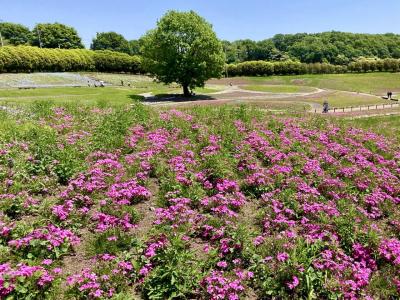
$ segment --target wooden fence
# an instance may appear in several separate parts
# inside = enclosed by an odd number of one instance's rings
[[[367,110],[374,110],[383,109],[387,108],[400,107],[400,103],[392,103],[388,104],[384,104],[368,105],[361,106],[339,107],[329,108],[329,113],[349,112]],[[319,111],[316,109],[314,109],[314,113],[320,113],[323,111]]]

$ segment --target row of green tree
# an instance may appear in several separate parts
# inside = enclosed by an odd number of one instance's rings
[[[358,34],[333,31],[313,34],[302,33],[294,34],[278,34],[271,38],[260,41],[246,40],[238,40],[233,42],[222,41],[227,64],[249,61],[282,61],[291,60],[306,63],[328,63],[338,65],[347,65],[360,58],[400,58],[400,35],[390,33],[386,34]],[[37,24],[32,30],[20,24],[10,23],[0,23],[0,30],[5,44],[18,45],[32,45],[47,48],[62,48],[67,49],[84,48],[82,41],[77,32],[74,28],[58,23],[51,24],[47,23]],[[91,50],[111,50],[134,55],[143,54],[143,38],[128,41],[124,36],[115,32],[99,32],[93,40],[91,46]]]
[[[75,28],[59,23],[42,23],[38,24],[31,30],[27,27],[21,24],[6,22],[0,23],[0,33],[3,40],[3,45],[28,45],[37,46],[43,48],[79,49],[85,48],[82,41]],[[95,38],[93,40],[90,48],[93,50],[111,50],[133,55],[140,53],[140,42],[136,40],[127,41],[120,33],[112,32],[105,32],[97,33]]]
[[[261,60],[274,61],[282,61],[290,59],[306,63],[329,63],[337,65],[346,65],[362,57],[367,58],[400,58],[400,35],[390,33],[386,34],[358,34],[333,31],[313,34],[302,33],[294,34],[278,34],[271,38],[262,41],[242,40],[231,42],[227,41],[223,41],[224,48],[226,55],[227,63],[235,63],[247,61]]]
[[[52,72],[73,71],[90,71],[113,72],[124,72],[139,73],[141,70],[141,58],[138,56],[133,56],[123,53],[106,50],[94,51],[83,49],[48,49],[30,46],[19,46],[15,47],[9,46],[0,47],[0,72],[23,72],[48,71]]]
[[[234,64],[228,64],[226,67],[226,75],[231,76],[260,76],[283,75],[315,74],[329,74],[353,72],[357,73],[370,72],[400,72],[400,59],[377,59],[373,60],[361,59],[346,65],[335,65],[327,63],[303,63],[289,60],[280,62],[252,61],[245,62]]]
[[[29,46],[22,46],[14,47],[6,46],[0,48],[0,72],[20,72],[51,71],[55,72],[64,71],[88,71],[95,70],[99,71],[140,73],[151,71],[152,66],[147,63],[143,66],[141,56],[133,56],[113,51],[105,50],[94,51],[83,49],[46,49]],[[361,59],[346,65],[335,65],[327,63],[303,63],[289,60],[280,62],[252,61],[226,65],[225,70],[227,76],[263,76],[280,75],[303,74],[327,74],[353,72],[400,72],[400,59],[377,59],[373,60]],[[150,44],[148,51],[154,51],[154,45]],[[213,75],[217,77],[218,73]]]

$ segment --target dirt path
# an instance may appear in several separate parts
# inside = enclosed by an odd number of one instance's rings
[[[317,88],[312,92],[300,93],[277,93],[254,91],[246,90],[237,85],[227,86],[224,90],[209,94],[202,96],[202,95],[192,100],[188,100],[180,97],[171,97],[158,99],[151,93],[144,93],[139,95],[145,98],[143,102],[146,104],[154,106],[170,106],[194,104],[210,104],[241,103],[247,100],[266,100],[264,101],[273,100],[284,100],[288,99],[293,100],[301,100],[307,97],[317,98],[318,97],[322,97],[326,94],[325,90]],[[310,111],[317,109],[322,110],[322,105],[315,102],[300,101],[300,103],[311,106]]]
[[[161,99],[155,97],[150,93],[141,94],[141,96],[145,97],[144,103],[153,106],[178,106],[196,104],[196,105],[209,104],[229,104],[242,103],[248,100],[254,100],[267,102],[270,100],[278,100],[296,102],[310,106],[308,112],[318,113],[322,113],[322,106],[320,102],[321,98],[340,92],[350,94],[348,95],[375,97],[381,99],[379,96],[363,93],[326,89],[315,88],[315,91],[304,93],[277,93],[254,91],[245,90],[239,85],[227,86],[223,90],[205,95],[198,96],[192,100],[172,96],[172,97]],[[400,103],[392,103],[388,104],[381,104],[365,106],[357,106],[353,107],[331,109],[328,114],[352,113],[356,111],[383,110],[398,108]],[[318,99],[319,101],[315,102],[311,100]]]
[[[241,88],[239,85],[234,85],[230,86],[227,86],[227,88],[221,91],[216,92],[208,94],[209,95],[220,95],[234,93],[258,94],[259,94],[277,97],[292,95],[290,96],[297,96],[295,95],[302,96],[307,96],[311,95],[318,94],[324,91],[323,89],[317,88],[313,88],[314,90],[310,92],[287,93],[274,93],[272,92],[254,91]]]

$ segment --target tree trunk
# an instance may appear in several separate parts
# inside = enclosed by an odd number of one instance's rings
[[[191,94],[189,90],[189,86],[187,85],[183,85],[184,98],[185,97],[190,97],[191,95]]]

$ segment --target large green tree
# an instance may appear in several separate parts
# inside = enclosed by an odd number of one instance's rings
[[[4,23],[0,23],[0,32],[2,36],[3,42],[5,42],[12,45],[19,45],[28,44],[30,40],[31,36],[31,33],[28,27],[25,26],[20,24],[7,22],[2,22]]]
[[[132,55],[141,55],[142,53],[143,39],[141,38],[142,39],[135,40],[131,40],[127,43],[129,43],[130,53]]]
[[[105,32],[97,33],[95,38],[93,40],[91,45],[91,49],[94,50],[109,50],[121,52],[125,53],[130,54],[130,46],[128,41],[122,35],[112,31],[110,32]]]
[[[73,49],[84,48],[82,41],[77,32],[74,28],[63,24],[57,23],[42,23],[36,25],[32,31],[33,38],[32,39],[32,45],[36,46],[40,46],[44,48],[54,48]]]
[[[208,79],[215,77],[220,77],[224,68],[225,57],[222,45],[218,39],[210,24],[203,18],[192,11],[188,12],[169,11],[158,21],[156,29],[149,31],[144,38],[143,55],[143,64],[146,70],[158,80],[167,84],[175,82],[181,85],[185,96],[191,96],[190,89],[197,87],[202,87]]]

